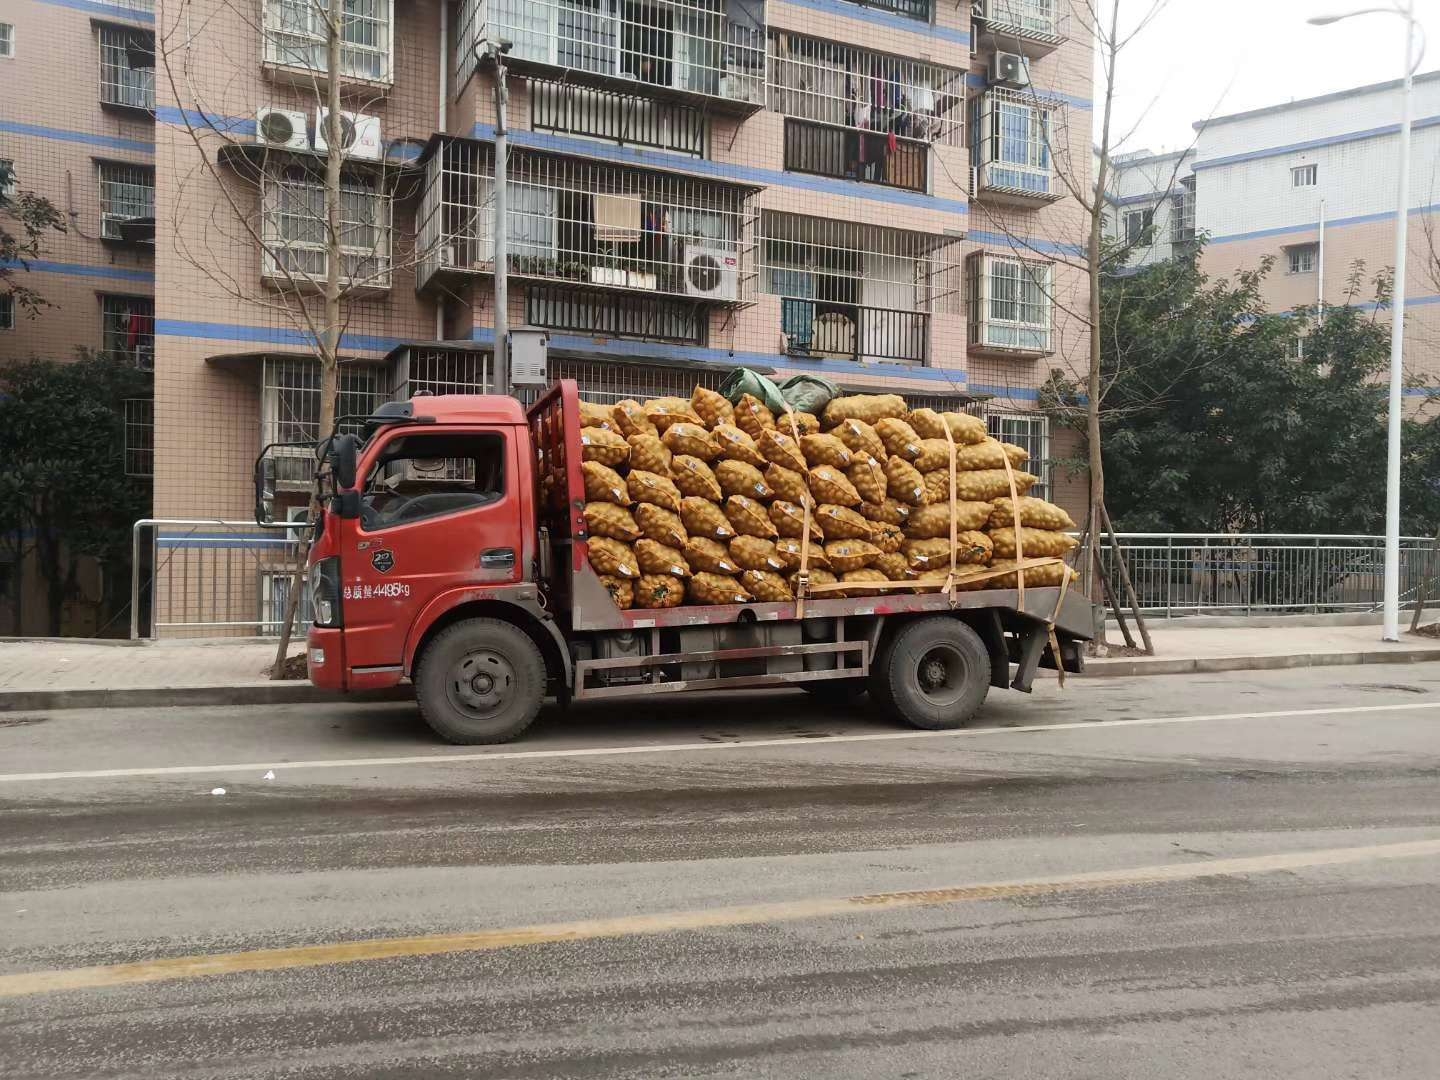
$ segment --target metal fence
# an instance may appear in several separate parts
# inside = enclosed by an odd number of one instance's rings
[[[1116,538],[1143,611],[1168,617],[1195,614],[1251,615],[1374,611],[1380,608],[1383,595],[1384,537],[1362,535],[1121,533]],[[1400,585],[1402,602],[1412,605],[1424,581],[1426,597],[1438,595],[1431,555],[1434,540],[1428,537],[1401,538]],[[1121,595],[1114,546],[1107,541],[1100,548],[1101,562],[1115,595]]]

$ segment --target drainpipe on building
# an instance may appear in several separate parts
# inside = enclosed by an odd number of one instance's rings
[[[448,74],[448,3],[443,1],[440,6],[438,106],[437,130],[443,134],[447,132],[449,79]],[[435,309],[435,326],[434,335],[437,342],[444,340],[446,302],[444,292],[441,290],[436,292]]]
[[[1323,325],[1324,315],[1325,234],[1326,222],[1326,209],[1325,200],[1321,198],[1319,209],[1319,233],[1317,259],[1317,324]]]

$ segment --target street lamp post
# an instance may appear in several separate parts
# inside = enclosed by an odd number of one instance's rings
[[[1415,15],[1415,0],[1395,0],[1395,4],[1309,19],[1310,23],[1318,26],[1329,25],[1355,16],[1378,13],[1398,15],[1406,21],[1398,186],[1389,386],[1388,440],[1382,640],[1392,642],[1399,640],[1399,547],[1402,403],[1406,264],[1408,256],[1408,216],[1413,98],[1413,77],[1423,57],[1423,43],[1419,56],[1412,57],[1419,27]]]

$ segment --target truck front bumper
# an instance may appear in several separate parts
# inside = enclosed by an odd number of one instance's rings
[[[343,632],[338,629],[328,629],[312,627],[307,633],[307,668],[309,680],[317,687],[333,690],[346,690],[346,684],[343,645]]]

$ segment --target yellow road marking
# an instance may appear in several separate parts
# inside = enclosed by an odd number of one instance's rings
[[[185,956],[133,963],[0,975],[0,998],[13,998],[51,992],[133,985],[236,973],[272,971],[379,960],[499,950],[523,946],[822,918],[873,910],[919,907],[1191,880],[1201,877],[1271,872],[1440,855],[1440,838],[1428,840],[1209,860],[916,891],[799,900],[545,924],[484,931],[364,940],[222,954]]]

